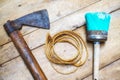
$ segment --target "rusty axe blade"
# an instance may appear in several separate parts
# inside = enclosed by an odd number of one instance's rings
[[[28,14],[24,16],[13,21],[15,24],[15,26],[19,29],[21,29],[22,25],[25,25],[39,28],[49,29],[50,28],[50,24],[48,16],[48,13],[46,9],[38,11],[37,11],[30,14]]]

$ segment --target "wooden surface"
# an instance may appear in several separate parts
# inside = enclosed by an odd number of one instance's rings
[[[23,34],[25,39],[33,53],[33,54],[39,63],[39,64],[43,70],[49,80],[92,80],[91,76],[92,72],[92,54],[93,48],[92,43],[87,43],[86,40],[86,35],[85,26],[83,26],[85,23],[84,15],[86,12],[93,11],[104,11],[108,13],[111,13],[112,17],[109,33],[107,42],[105,44],[101,44],[100,65],[101,70],[100,73],[100,79],[103,80],[119,80],[120,78],[119,73],[120,75],[120,36],[120,6],[120,0],[68,0],[29,0],[29,3],[28,0],[1,0],[0,3],[0,80],[33,80],[33,79],[16,49],[10,39],[6,34],[3,28],[3,24],[9,19],[12,20],[34,11],[46,8],[48,11],[50,19],[51,25],[51,26],[50,30],[41,29],[33,28],[25,26],[24,27],[21,31]],[[81,36],[85,41],[86,42],[89,53],[89,57],[86,63],[81,67],[74,73],[69,75],[63,75],[56,72],[51,66],[45,55],[44,50],[45,46],[44,45],[47,33],[49,32],[52,36],[58,32],[64,30],[73,30],[77,33],[81,35]],[[73,49],[69,47],[62,46],[57,50],[60,51],[64,49],[69,50],[67,53],[73,52],[71,51],[75,49]],[[70,54],[66,54],[64,55],[68,55]]]

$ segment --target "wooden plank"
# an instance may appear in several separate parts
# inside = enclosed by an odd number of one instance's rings
[[[6,64],[5,64],[1,66],[0,65],[0,70],[4,71],[2,72],[0,72],[0,80],[33,80],[33,79],[30,73],[27,69],[24,63],[20,57],[18,58],[15,59],[17,60],[12,60],[10,63],[9,61],[6,67]],[[9,70],[12,68],[15,70],[12,70],[12,72]],[[18,62],[18,65],[16,65],[16,62]],[[4,75],[1,74],[6,74]],[[9,69],[8,67],[9,65]],[[16,71],[17,71],[17,72],[16,73]],[[10,77],[7,77],[8,76]],[[19,77],[20,76],[22,77]]]
[[[32,51],[35,57],[43,70],[46,75],[48,79],[49,80],[67,80],[65,79],[70,80],[75,80],[80,79],[80,80],[85,77],[91,74],[92,72],[92,53],[93,55],[92,50],[93,50],[92,45],[93,44],[89,43],[87,45],[89,53],[89,57],[86,63],[86,64],[81,67],[74,73],[69,75],[65,75],[59,74],[52,68],[48,60],[45,55],[44,48],[44,46],[40,47],[39,47],[36,49]],[[100,67],[103,67],[111,63],[120,58],[120,52],[119,54],[120,46],[120,39],[119,35],[120,31],[120,27],[119,23],[120,19],[120,13],[119,15],[120,10],[117,11],[111,14],[112,16],[111,26],[110,29],[109,33],[108,40],[104,45],[102,43],[101,48],[100,63]],[[3,80],[5,79],[6,80],[12,80],[11,77],[24,77],[21,75],[19,74],[18,65],[22,65],[25,63],[20,63],[21,61],[20,57],[19,57],[15,59],[2,65],[0,71],[1,76]],[[85,26],[84,26],[80,28],[79,27],[76,31],[75,29],[75,32],[80,34],[82,38],[86,41],[85,32],[86,34],[85,30]],[[24,70],[24,71],[23,75],[28,75],[26,74],[25,74],[27,70],[24,64],[24,67],[21,68],[19,67],[20,70]],[[16,76],[15,74],[11,75],[8,75],[13,73],[13,71],[17,74],[19,75]],[[11,64],[12,64],[12,63],[16,65],[17,66],[13,68]],[[29,80],[25,78],[24,78],[21,80]],[[64,46],[62,47],[60,48],[67,48]],[[68,52],[72,52],[73,49],[69,49],[72,50]],[[11,67],[8,66],[11,65]],[[60,49],[59,47],[58,49]],[[18,78],[17,80],[19,80]]]
[[[103,67],[100,71],[100,80],[119,80],[120,78],[119,74],[120,76],[120,60],[117,61],[109,65],[104,68]],[[90,76],[82,80],[92,80],[92,75],[90,75]]]
[[[57,32],[64,30],[72,30],[78,27],[79,27],[85,23],[84,16],[85,13],[89,11],[101,11],[110,12],[114,10],[119,8],[120,7],[119,2],[120,4],[120,0],[116,1],[118,0],[114,1],[114,3],[110,3],[112,2],[112,0],[110,1],[102,1],[98,3],[92,5],[82,10],[79,10],[79,11],[75,13],[65,17],[51,24],[51,28],[49,32],[53,35],[54,34]],[[39,29],[25,36],[24,37],[30,48],[31,49],[33,49],[42,45],[43,43],[44,45],[46,35],[48,32],[48,30]],[[8,48],[13,47],[13,49],[12,50],[15,50],[15,48],[11,42],[10,43],[2,46],[1,45],[0,54],[1,52],[0,57],[0,64],[4,63],[4,62],[8,61],[13,58],[16,56],[11,56],[12,51],[10,52],[10,49]],[[17,54],[16,50],[13,54],[17,56],[18,56],[18,52]],[[104,4],[108,4],[110,5],[105,5],[105,6],[104,5]],[[115,8],[110,8],[110,7],[114,7]],[[8,57],[7,56],[9,55],[11,57]],[[3,57],[7,57],[6,59]],[[101,6],[105,7],[103,8]]]
[[[49,13],[50,22],[53,22],[60,18],[65,16],[76,11],[77,10],[81,9],[89,5],[98,1],[100,0],[53,0],[55,1],[51,0],[29,0],[29,3],[28,0],[6,0],[8,1],[4,1],[2,2],[1,0],[0,13],[0,27],[1,25],[0,30],[1,34],[0,35],[0,45],[2,45],[10,41],[10,38],[6,35],[6,31],[5,33],[3,26],[2,28],[3,24],[7,21],[5,20],[13,20],[22,16],[31,12],[43,9],[47,9]],[[22,30],[22,32],[24,35],[29,33],[37,29],[38,28],[32,28],[25,26]]]

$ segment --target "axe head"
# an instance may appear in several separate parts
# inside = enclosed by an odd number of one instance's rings
[[[32,13],[24,16],[15,20],[12,21],[13,24],[14,22],[14,27],[18,29],[21,29],[23,24],[24,25],[40,28],[49,29],[50,28],[50,24],[47,10],[45,9],[43,10],[42,10],[35,12]]]

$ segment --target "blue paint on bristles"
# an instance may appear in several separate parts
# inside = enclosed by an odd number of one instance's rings
[[[89,31],[90,30],[97,30],[108,31],[109,27],[110,20],[111,18],[110,14],[103,12],[93,12],[89,13],[86,13],[85,17],[87,26],[87,30]]]

